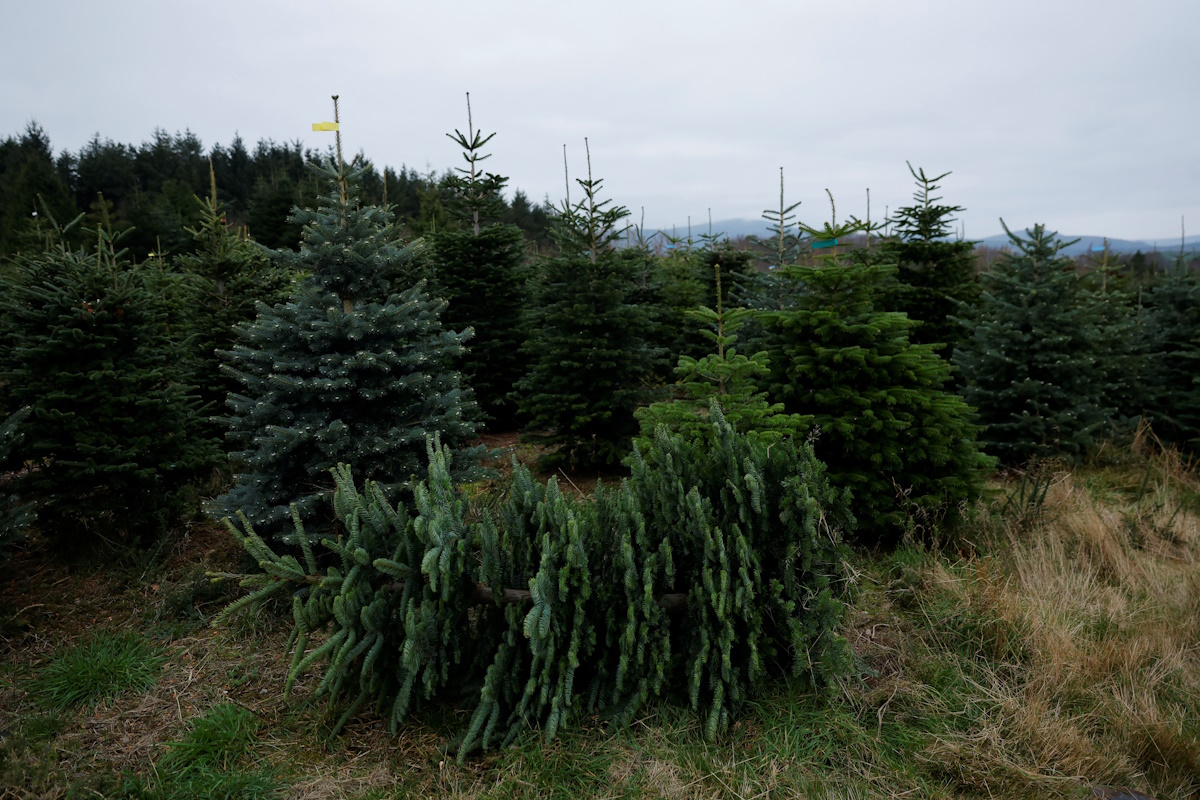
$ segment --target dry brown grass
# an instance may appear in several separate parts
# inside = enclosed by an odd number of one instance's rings
[[[1020,648],[999,639],[986,643],[992,659],[978,662],[970,677],[984,701],[979,721],[966,732],[939,737],[925,754],[931,761],[948,764],[962,786],[998,796],[1024,796],[1036,787],[1045,792],[1061,782],[1137,785],[1159,799],[1194,797],[1200,790],[1200,748],[1196,724],[1200,706],[1200,585],[1200,517],[1186,502],[1200,487],[1174,456],[1166,453],[1141,465],[1155,473],[1148,493],[1144,484],[1136,505],[1067,471],[1056,475],[1046,497],[1042,521],[1026,531],[1002,525],[993,534],[1002,563],[995,569],[984,560],[954,570],[941,562],[929,568],[925,580],[951,595],[961,606],[1001,622],[998,630],[1018,633]]]

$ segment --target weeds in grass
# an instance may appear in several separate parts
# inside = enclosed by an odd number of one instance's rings
[[[207,624],[210,619],[209,612],[229,602],[231,593],[228,583],[215,582],[208,578],[204,565],[192,565],[176,580],[164,583],[163,597],[156,610],[154,620],[159,635],[171,639],[189,635]]]
[[[64,650],[39,672],[30,685],[31,692],[48,707],[58,709],[93,707],[126,692],[145,692],[157,681],[164,658],[140,635],[130,632],[105,632],[96,632],[87,641]]]
[[[1016,486],[1006,494],[999,510],[1000,515],[1012,529],[1020,532],[1028,530],[1041,520],[1045,507],[1046,496],[1054,479],[1056,462],[1036,459],[1029,462],[1024,469],[1018,472],[1019,478]]]

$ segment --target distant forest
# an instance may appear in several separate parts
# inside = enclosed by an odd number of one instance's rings
[[[198,226],[202,206],[193,198],[209,196],[211,162],[218,194],[230,225],[246,228],[254,240],[270,248],[295,247],[300,239],[300,229],[287,221],[293,206],[312,207],[322,186],[305,165],[327,156],[326,151],[304,147],[300,141],[284,144],[262,139],[250,150],[239,136],[228,146],[217,144],[206,152],[199,138],[189,131],[172,135],[160,129],[139,146],[115,142],[98,134],[77,152],[64,151],[55,157],[48,134],[34,121],[19,135],[0,140],[0,257],[20,251],[23,237],[30,237],[41,197],[46,209],[62,224],[83,212],[97,219],[106,214],[115,230],[131,229],[122,241],[137,261],[151,253],[174,254],[190,251],[194,243],[187,229]],[[399,169],[370,167],[364,176],[361,196],[367,204],[382,204],[384,199],[412,237],[455,226],[446,209],[448,172],[422,174],[403,165]],[[547,200],[536,204],[517,188],[505,202],[503,221],[518,226],[537,250],[546,250],[552,208]]]
[[[289,143],[260,140],[251,151],[237,135],[228,147],[216,143],[207,153],[197,136],[189,131],[172,135],[160,128],[140,146],[115,142],[98,134],[76,153],[65,150],[55,157],[48,134],[34,121],[21,134],[0,140],[0,259],[24,249],[43,247],[32,238],[37,214],[44,207],[62,224],[84,212],[92,224],[105,215],[136,262],[156,253],[167,256],[190,252],[194,243],[188,229],[198,226],[203,205],[195,200],[210,195],[210,161],[220,201],[229,225],[247,230],[253,240],[271,249],[296,248],[301,230],[287,220],[294,207],[314,208],[321,182],[306,166],[331,156],[331,149],[304,148],[300,141]],[[357,158],[369,165],[362,182],[362,200],[368,204],[388,205],[411,239],[458,226],[449,209],[451,169],[421,173],[402,164],[397,170],[386,165],[381,173],[361,151]],[[550,227],[556,210],[548,198],[535,203],[519,188],[501,201],[505,210],[498,221],[514,224],[524,232],[532,251],[546,255],[550,250]],[[1178,254],[1155,251],[1114,256],[1137,277],[1165,271]],[[988,271],[1002,249],[976,243],[976,271]],[[688,243],[664,235],[649,244],[657,254]],[[753,249],[745,236],[731,238],[735,249]],[[1087,252],[1074,259],[1085,266],[1096,258]],[[850,238],[851,247],[862,246],[862,235]],[[765,269],[768,262],[755,259],[758,268]],[[1195,262],[1194,252],[1185,260]]]

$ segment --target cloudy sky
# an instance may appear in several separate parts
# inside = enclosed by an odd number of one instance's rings
[[[562,199],[564,143],[573,177],[584,172],[584,136],[590,140],[593,170],[612,198],[654,226],[734,218],[755,218],[778,203],[780,166],[785,171],[787,198],[811,224],[828,218],[827,187],[838,200],[839,217],[864,214],[868,187],[874,216],[911,200],[912,184],[904,160],[933,172],[954,171],[944,182],[944,199],[967,208],[961,218],[971,239],[998,233],[1000,216],[1014,229],[1040,222],[1065,233],[1135,238],[1178,237],[1181,214],[1200,233],[1200,4],[1194,0],[916,0],[684,2],[547,2],[364,0],[212,0],[208,2],[39,0],[6,4],[0,61],[0,135],[18,134],[31,119],[45,127],[55,148],[76,150],[94,135],[140,144],[158,127],[174,132],[190,128],[207,147],[240,134],[249,145],[262,138],[324,146],[332,134],[313,134],[310,123],[332,117],[330,94],[340,94],[345,146],[381,164],[443,170],[459,157],[445,132],[465,126],[468,90],[477,125],[496,133],[489,166],[535,198]]]

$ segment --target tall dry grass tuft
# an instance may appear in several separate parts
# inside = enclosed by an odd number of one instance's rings
[[[960,613],[993,619],[992,628],[1021,637],[1020,643],[991,641],[987,659],[975,660],[967,678],[983,702],[972,725],[936,738],[925,757],[944,764],[957,782],[983,794],[1031,796],[1060,782],[1139,786],[1160,800],[1200,795],[1200,516],[1197,512],[1200,480],[1173,452],[1150,453],[1144,441],[1139,459],[1119,470],[1085,478],[1066,470],[1056,474],[1047,489],[1038,521],[1031,525],[1000,519],[991,535],[995,556],[961,568],[939,562],[927,570],[928,585],[951,595]]]

